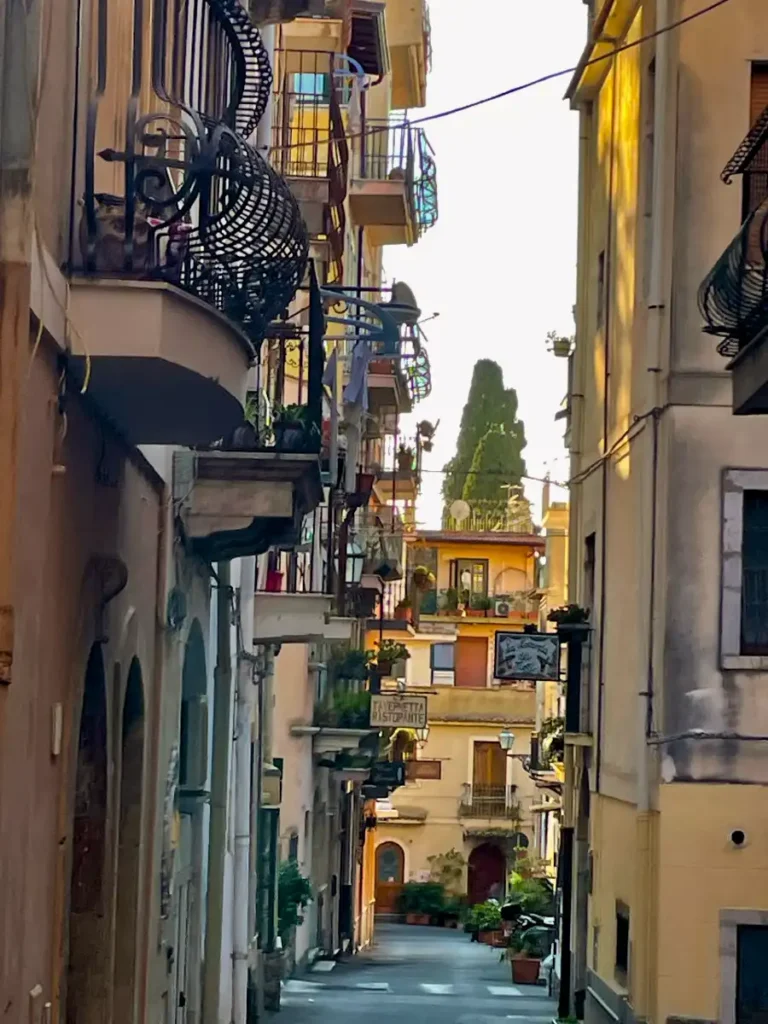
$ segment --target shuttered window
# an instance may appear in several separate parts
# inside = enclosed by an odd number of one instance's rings
[[[768,197],[768,143],[766,143],[755,156],[751,162],[749,168],[744,174],[744,219]],[[750,105],[750,129],[768,107],[768,63],[753,63],[751,74]]]

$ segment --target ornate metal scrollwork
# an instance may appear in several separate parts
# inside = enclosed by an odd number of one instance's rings
[[[270,60],[240,0],[156,0],[152,46],[152,92],[167,108],[151,112],[140,111],[137,84],[143,70],[140,40],[134,40],[134,78],[131,96],[126,97],[123,149],[112,146],[96,152],[97,123],[107,77],[106,30],[99,41],[99,86],[90,106],[87,129],[84,215],[81,227],[81,254],[85,272],[164,279],[199,297],[234,320],[258,346],[271,319],[287,306],[304,277],[309,243],[297,203],[286,183],[244,138],[254,130],[266,106],[271,86]],[[123,165],[123,196],[97,192],[98,161]],[[206,33],[206,47],[179,54],[179,37],[189,44]],[[104,20],[109,18],[109,0],[100,0]],[[133,0],[139,15],[145,0]]]

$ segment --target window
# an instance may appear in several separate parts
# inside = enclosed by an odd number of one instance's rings
[[[752,158],[743,176],[743,220],[768,197],[768,144],[765,144]],[[753,63],[751,72],[749,124],[751,128],[768,107],[768,63]]]
[[[289,838],[288,849],[288,861],[298,862],[299,841],[299,837],[297,833],[292,833]]]
[[[597,295],[596,324],[598,329],[603,328],[605,317],[605,289],[606,285],[605,272],[605,252],[603,249],[598,256],[597,281]]]
[[[725,470],[723,478],[722,555],[721,591],[721,667],[725,669],[768,669],[768,470],[734,470]]]
[[[768,654],[768,491],[744,491],[743,500],[741,628],[741,654]]]
[[[430,650],[432,671],[449,672],[453,672],[455,665],[455,643],[433,643]]]
[[[487,688],[489,678],[488,657],[488,641],[486,637],[478,637],[460,636],[456,642],[455,647],[456,666],[455,671],[455,685],[459,687],[476,688]]]
[[[301,72],[293,74],[293,93],[301,100],[315,100],[319,99],[328,102],[330,98],[330,76],[325,73]]]
[[[471,604],[473,597],[479,598],[488,596],[488,560],[457,559],[452,565],[452,584],[458,592],[459,600],[465,604]]]
[[[615,917],[616,925],[615,966],[615,977],[621,984],[626,985],[629,968],[630,940],[630,909],[624,904],[617,900]]]

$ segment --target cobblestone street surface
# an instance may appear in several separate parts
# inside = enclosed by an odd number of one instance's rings
[[[503,1021],[529,1021],[533,1024],[550,1024],[557,1010],[543,986],[513,986],[509,963],[499,961],[499,950],[471,942],[464,932],[415,926],[377,925],[375,949],[348,962],[334,965],[321,963],[302,976],[284,983],[280,1024],[306,1024],[323,1019],[359,1018],[366,1024],[397,1024],[404,1021],[417,1021],[421,1024],[486,1024]]]

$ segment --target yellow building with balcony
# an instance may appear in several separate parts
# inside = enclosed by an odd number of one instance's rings
[[[763,419],[742,415],[765,384],[751,334],[765,305],[765,234],[758,214],[768,195],[764,139],[768,26],[761,0],[744,0],[710,9],[696,2],[592,2],[588,41],[567,94],[580,119],[580,196],[576,325],[567,434],[571,456],[569,599],[590,611],[575,724],[565,735],[568,791],[563,828],[574,848],[569,868],[574,888],[561,958],[566,999],[559,1009],[594,1022],[748,1021],[767,1013],[768,915],[765,742],[768,737],[765,536],[768,525],[768,462]]]
[[[376,913],[395,913],[400,889],[409,880],[426,880],[431,869],[430,859],[457,850],[464,860],[463,887],[471,904],[504,894],[515,857],[522,849],[533,851],[533,808],[538,794],[527,768],[536,721],[536,684],[529,681],[503,682],[495,676],[494,653],[497,634],[537,628],[541,595],[538,563],[545,550],[545,541],[528,520],[476,503],[470,520],[462,524],[446,518],[444,530],[407,533],[407,567],[405,580],[388,586],[381,620],[368,622],[367,646],[372,649],[382,639],[399,639],[408,648],[409,656],[382,688],[426,695],[429,728],[426,738],[396,736],[394,758],[406,758],[406,785],[377,806],[376,853]],[[419,566],[426,566],[435,577],[435,587],[420,595],[408,583]],[[514,732],[514,746],[509,757],[499,741],[502,729]]]

